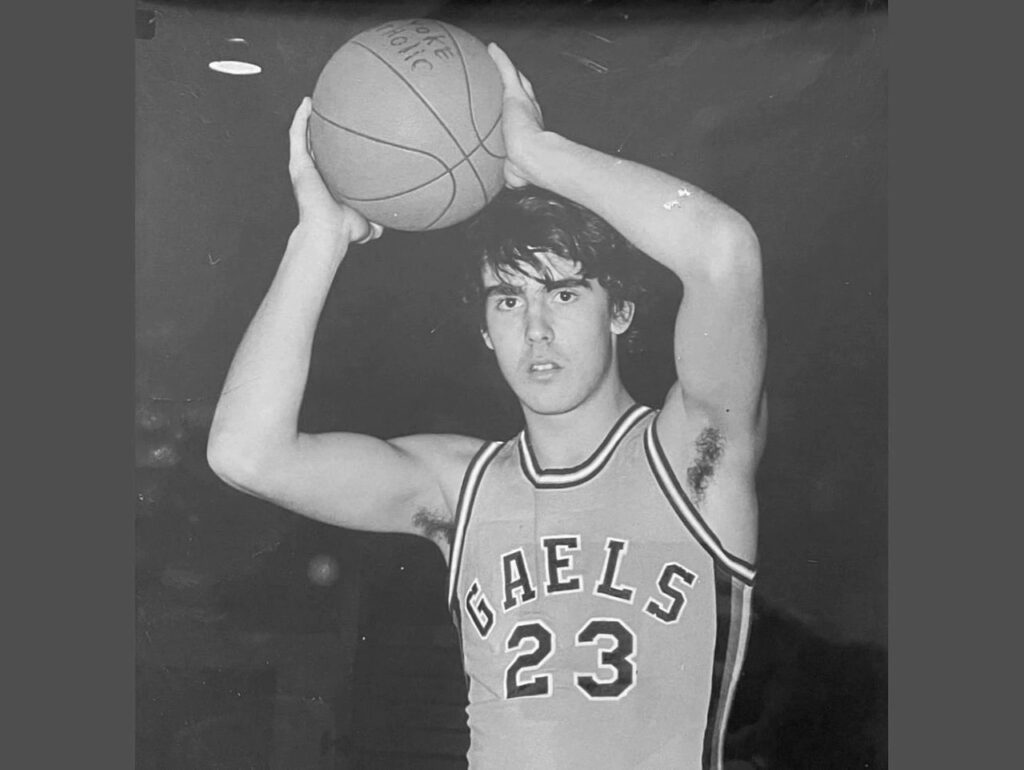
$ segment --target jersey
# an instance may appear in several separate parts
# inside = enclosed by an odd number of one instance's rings
[[[543,469],[538,465],[525,430],[508,442],[485,443],[468,467],[460,493],[449,568],[449,602],[459,633],[468,685],[469,765],[482,769],[675,768],[690,770],[720,767],[724,732],[747,641],[754,568],[725,550],[674,476],[656,434],[655,410],[635,404],[621,417],[587,461],[570,469]]]

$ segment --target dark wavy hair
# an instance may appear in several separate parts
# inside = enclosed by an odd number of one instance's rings
[[[608,291],[613,309],[618,310],[625,301],[637,302],[645,292],[643,284],[643,255],[602,218],[575,202],[539,187],[529,186],[521,188],[504,189],[465,226],[468,248],[464,265],[463,300],[475,309],[482,325],[484,289],[482,272],[488,266],[496,273],[523,272],[525,267],[546,273],[535,255],[536,251],[549,251],[579,266],[582,277],[595,280]]]

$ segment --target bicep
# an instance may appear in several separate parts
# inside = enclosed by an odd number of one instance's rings
[[[701,273],[684,278],[684,293],[676,321],[674,340],[674,350],[679,387],[678,392],[687,411],[705,413],[711,420],[730,430],[744,431],[755,428],[759,420],[765,368],[767,331],[765,321],[760,256],[756,238],[751,232],[723,246],[720,254]]]
[[[766,353],[766,335],[759,251],[751,233],[750,240],[740,240],[734,247],[740,251],[725,251],[720,261],[684,282],[684,296],[677,316],[674,343],[678,379],[667,395],[657,427],[669,462],[690,496],[723,533],[722,537],[735,543],[741,552],[749,552],[748,538],[756,510],[753,480],[765,445],[767,411],[764,384]]]
[[[438,511],[447,507],[441,483],[432,468],[399,440],[389,441],[354,433],[325,433],[321,434],[300,434],[291,448],[270,460],[253,483],[253,493],[287,509],[317,520],[353,529],[386,532],[420,533],[415,523],[416,513],[425,509]]]

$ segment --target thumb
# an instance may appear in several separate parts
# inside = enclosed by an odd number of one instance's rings
[[[496,65],[503,83],[506,88],[513,84],[517,80],[515,67],[505,52],[496,44],[496,43],[490,42],[487,47],[488,53]]]
[[[380,237],[382,235],[384,228],[380,225],[374,222],[367,221],[368,227],[368,232],[366,236],[354,242],[361,245],[365,244]]]

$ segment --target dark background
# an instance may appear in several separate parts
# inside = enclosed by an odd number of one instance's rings
[[[332,52],[352,34],[382,19],[418,16],[441,18],[502,46],[534,83],[549,127],[583,143],[661,168],[708,189],[747,215],[760,235],[765,264],[769,344],[770,438],[758,485],[762,509],[757,609],[747,672],[734,711],[732,756],[766,767],[875,767],[884,765],[887,479],[887,307],[886,222],[887,19],[884,7],[871,3],[448,3],[291,3],[144,3],[136,34],[136,458],[137,766],[142,767],[400,767],[452,766],[462,744],[458,660],[443,608],[443,563],[433,548],[410,538],[357,534],[320,526],[230,491],[210,474],[202,457],[210,414],[235,346],[272,276],[295,216],[286,170],[286,131],[292,112]],[[359,430],[382,436],[437,429],[499,438],[518,428],[518,415],[481,345],[456,311],[452,252],[460,247],[457,232],[389,234],[345,261],[322,319],[302,421],[306,430]],[[671,377],[667,329],[678,295],[670,289],[654,297],[642,348],[626,358],[626,377],[638,399],[657,404]],[[263,74],[241,78],[212,72],[207,62],[228,57],[259,63]],[[307,573],[318,556],[337,569],[318,584]]]

